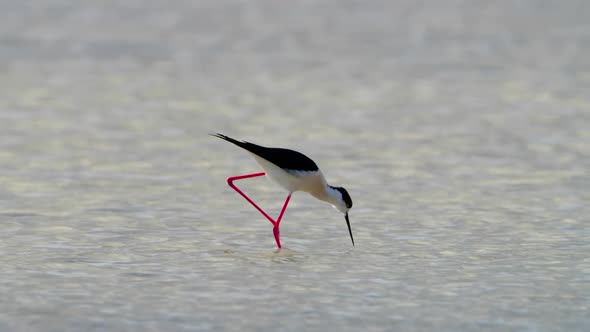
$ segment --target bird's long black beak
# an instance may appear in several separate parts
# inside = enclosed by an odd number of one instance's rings
[[[349,233],[352,241],[353,247],[354,245],[354,241],[352,233],[350,224],[349,220],[348,213],[345,214],[345,219],[348,227]]]

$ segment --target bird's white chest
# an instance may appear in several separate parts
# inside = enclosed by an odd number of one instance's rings
[[[326,190],[326,181],[320,170],[314,171],[307,171],[285,170],[266,160],[255,155],[254,156],[255,159],[264,170],[269,178],[270,179],[278,184],[289,192],[304,191],[309,193],[317,197],[322,195]]]

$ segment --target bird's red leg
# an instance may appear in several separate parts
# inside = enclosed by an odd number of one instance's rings
[[[228,185],[241,195],[273,224],[273,226],[277,224],[278,223],[274,220],[264,211],[245,194],[238,188],[233,184],[233,180],[238,180],[255,177],[263,176],[266,174],[263,172],[259,172],[261,173],[256,173],[231,177],[227,178],[227,181]]]
[[[280,222],[286,210],[286,209],[291,197],[291,194],[289,194],[286,199],[283,206],[279,216],[275,223],[273,228],[273,232],[278,248],[281,248],[280,239],[280,232],[279,228]]]
[[[251,199],[249,197],[233,184],[233,181],[238,180],[255,177],[264,176],[265,175],[264,171],[259,173],[256,173],[237,176],[227,178],[227,182],[229,186],[241,195],[273,224],[273,232],[278,248],[282,248],[280,241],[280,234],[279,225],[285,212],[291,197],[291,194],[288,195],[284,203],[279,216],[276,221],[274,220]]]

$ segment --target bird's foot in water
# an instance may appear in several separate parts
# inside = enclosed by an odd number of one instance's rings
[[[279,249],[281,249],[280,236],[279,224],[277,223],[273,228],[273,232],[275,239],[276,242]]]

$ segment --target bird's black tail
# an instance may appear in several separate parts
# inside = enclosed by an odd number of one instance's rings
[[[257,156],[270,162],[283,169],[290,169],[302,171],[317,171],[318,169],[317,165],[308,157],[298,152],[292,150],[280,148],[269,148],[245,141],[239,141],[217,132],[216,134],[208,134],[210,135],[227,141],[234,144],[239,147],[244,149]]]
[[[225,135],[218,133],[214,134],[208,134],[210,135],[225,140],[238,146],[242,148],[246,148],[247,142],[241,142]]]

